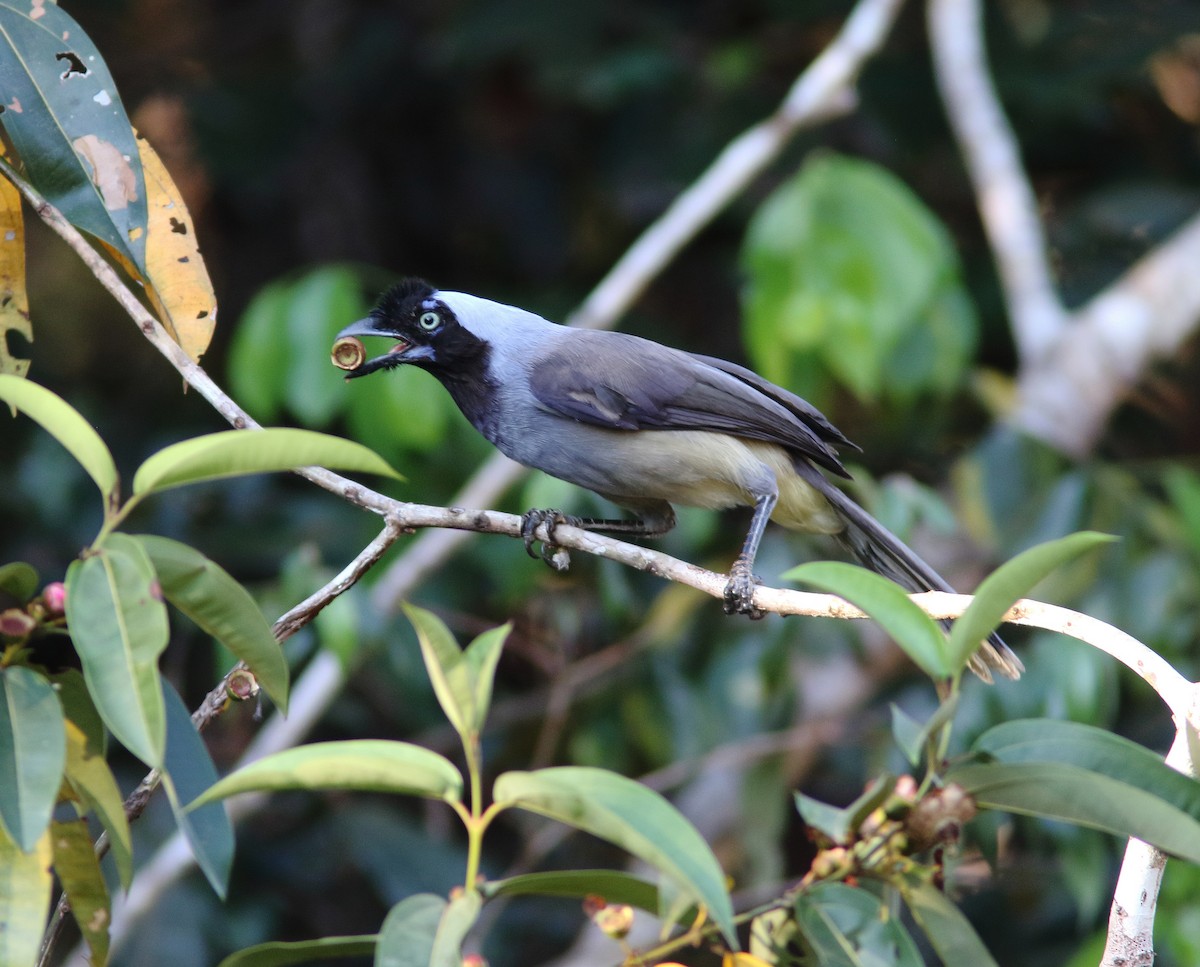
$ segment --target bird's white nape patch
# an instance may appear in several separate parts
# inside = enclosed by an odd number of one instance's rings
[[[461,327],[491,345],[493,349],[502,348],[506,350],[519,348],[532,349],[541,345],[546,333],[561,330],[560,326],[524,309],[460,292],[438,291],[435,297],[452,311]]]

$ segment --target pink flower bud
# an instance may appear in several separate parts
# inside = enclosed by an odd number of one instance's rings
[[[62,582],[52,582],[45,587],[42,594],[42,600],[48,614],[57,616],[64,613],[66,600],[66,588]]]

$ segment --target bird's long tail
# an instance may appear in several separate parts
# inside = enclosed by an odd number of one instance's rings
[[[863,565],[913,592],[933,590],[954,592],[953,588],[931,567],[899,539],[815,469],[813,473],[804,475],[826,498],[846,524],[846,529],[835,536]],[[971,670],[986,682],[992,682],[992,669],[1009,678],[1017,680],[1024,669],[1022,662],[997,634],[992,633],[968,663]]]

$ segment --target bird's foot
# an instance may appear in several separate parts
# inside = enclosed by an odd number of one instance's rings
[[[753,574],[750,563],[740,557],[733,563],[724,593],[724,613],[729,614],[743,614],[755,621],[766,616],[766,612],[754,607],[753,598],[756,587],[761,584],[761,580]]]
[[[553,509],[531,509],[522,516],[521,533],[525,548],[530,557],[539,558],[556,570],[565,571],[569,566],[569,554],[554,542],[556,528],[560,525],[582,526],[582,520]],[[540,551],[535,551],[533,547],[536,537],[536,530],[545,524],[547,540],[543,541]]]

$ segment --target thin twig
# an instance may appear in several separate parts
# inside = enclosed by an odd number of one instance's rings
[[[275,637],[281,644],[309,623],[337,597],[354,585],[403,532],[389,521],[381,533],[334,578],[278,619],[271,628]],[[206,729],[230,704],[230,679],[248,666],[239,661],[209,693],[193,713],[192,720],[198,731]],[[162,781],[158,770],[151,770],[123,802],[127,821],[133,822],[142,814]],[[65,894],[60,898],[43,939],[39,967],[44,967],[64,926],[70,907]],[[128,909],[142,895],[151,900],[161,894],[154,875],[154,863],[139,871],[123,905]],[[102,833],[95,843],[96,856],[102,857],[109,851],[110,843],[107,833]],[[192,857],[182,834],[175,833],[180,843],[166,852]]]

